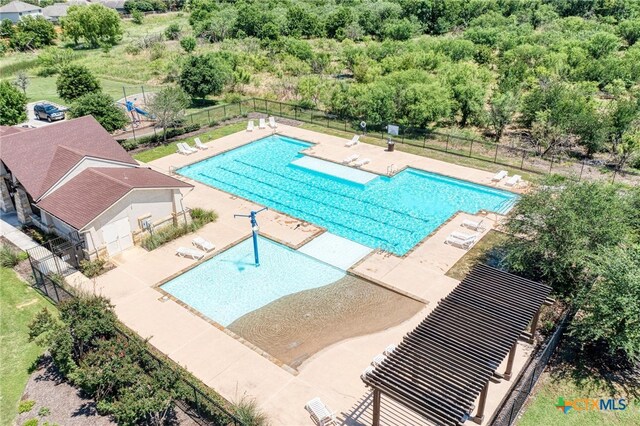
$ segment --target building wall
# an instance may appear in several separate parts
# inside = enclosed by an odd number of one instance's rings
[[[113,167],[121,168],[125,167],[130,168],[135,167],[135,165],[128,165],[124,163],[121,163],[105,160],[90,158],[83,158],[73,169],[69,171],[67,175],[63,178],[45,193],[41,198],[52,193],[56,190],[63,186],[64,184],[83,171],[88,168],[95,167],[106,167],[104,168]]]
[[[173,213],[180,210],[179,202],[177,205],[176,200],[180,198],[180,192],[176,189],[151,189],[145,190],[139,189],[131,192],[126,196],[115,204],[93,222],[87,230],[85,238],[88,250],[93,251],[97,248],[101,248],[104,244],[102,229],[105,225],[112,223],[127,216],[133,234],[141,231],[140,223],[140,219],[149,217],[152,223],[165,223],[167,219],[172,218]]]
[[[19,12],[10,12],[0,13],[0,20],[8,19],[15,23],[17,23],[22,17],[31,15],[32,16],[38,16],[42,14],[40,10],[33,10],[35,11]]]

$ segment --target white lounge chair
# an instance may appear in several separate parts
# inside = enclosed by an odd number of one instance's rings
[[[392,353],[397,349],[397,345],[396,344],[392,344],[388,346],[387,346],[384,351],[383,354],[387,356],[388,356]]]
[[[360,378],[364,381],[365,377],[374,371],[375,369],[375,367],[371,366],[369,366],[365,368],[361,374]]]
[[[265,129],[266,127],[266,123],[264,118],[260,118],[259,121],[259,128],[261,129]]]
[[[351,147],[357,145],[359,142],[359,135],[354,135],[352,139],[345,144],[346,147]]]
[[[177,143],[177,152],[183,155],[188,155],[192,154],[192,151],[185,148],[182,143]]]
[[[200,138],[196,137],[194,140],[195,144],[195,147],[201,150],[205,150],[209,148],[204,144],[201,142]]]
[[[453,232],[445,239],[445,244],[453,245],[453,246],[464,249],[470,249],[477,240],[478,236],[477,234],[469,234],[457,232]]]
[[[507,177],[508,173],[507,171],[503,170],[501,170],[493,176],[492,181],[494,182],[498,182]]]
[[[521,180],[521,176],[519,175],[514,175],[506,181],[505,184],[507,186],[513,187],[517,185]]]
[[[481,231],[485,229],[484,220],[477,221],[469,220],[471,219],[466,219],[462,222],[461,226],[477,231]]]
[[[254,129],[254,122],[253,120],[249,120],[247,125],[247,129],[245,129],[249,132],[252,132]]]
[[[189,257],[193,259],[202,259],[205,255],[205,253],[199,250],[194,249],[185,247],[180,247],[176,250],[176,254],[181,257]]]
[[[190,146],[188,143],[184,142],[183,141],[182,145],[186,151],[190,151],[192,153],[198,152],[198,150]]]
[[[371,363],[373,367],[377,367],[381,365],[382,363],[386,358],[386,356],[382,354],[377,354],[373,359]]]
[[[305,408],[311,415],[314,421],[318,423],[319,426],[335,425],[336,419],[334,413],[329,410],[327,406],[323,403],[319,397],[317,397],[307,402]]]
[[[370,163],[371,161],[371,160],[367,158],[362,158],[364,159],[357,160],[353,165],[358,168]]]
[[[342,163],[344,164],[348,164],[352,162],[357,160],[360,157],[359,154],[353,154],[343,159]]]
[[[211,251],[215,249],[215,245],[209,241],[201,237],[197,237],[193,239],[192,244],[198,248],[207,252]]]
[[[275,118],[272,116],[270,116],[269,119],[269,127],[273,128],[271,129],[276,129],[277,127],[277,123],[275,122]]]

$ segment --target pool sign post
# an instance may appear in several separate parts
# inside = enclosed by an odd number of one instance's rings
[[[256,215],[261,212],[269,208],[265,207],[257,211],[251,211],[249,215],[234,214],[234,218],[239,217],[246,217],[250,218],[251,225],[252,229],[252,234],[254,253],[255,263],[255,267],[260,265],[259,261],[258,242],[258,237],[259,227],[256,219]]]

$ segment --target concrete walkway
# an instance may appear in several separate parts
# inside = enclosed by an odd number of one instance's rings
[[[24,251],[38,246],[38,243],[21,231],[21,227],[18,221],[16,213],[2,213],[0,216],[0,236],[4,236],[6,238],[19,248]]]
[[[311,356],[295,371],[285,369],[274,359],[172,300],[165,300],[155,286],[194,264],[193,260],[175,257],[175,249],[180,246],[190,246],[194,235],[187,235],[151,252],[135,247],[113,258],[118,267],[92,281],[73,283],[78,287],[110,297],[120,319],[126,324],[227,399],[235,401],[246,395],[254,397],[274,425],[313,425],[304,407],[307,401],[318,396],[348,425],[369,424],[362,412],[362,404],[368,394],[360,378],[361,372],[387,345],[398,342],[422,320],[459,282],[444,274],[467,252],[444,244],[445,237],[454,230],[463,231],[460,225],[464,218],[485,219],[490,226],[495,226],[501,218],[493,213],[474,216],[462,213],[455,216],[403,257],[378,252],[369,254],[352,268],[352,272],[425,303],[424,309],[400,325],[375,333],[341,341]],[[305,153],[336,162],[353,153],[373,160],[365,169],[383,175],[392,164],[396,170],[409,166],[489,185],[494,174],[401,152],[386,153],[382,148],[362,143],[353,148],[344,148],[345,139],[279,124],[279,133],[317,143]],[[185,198],[185,206],[215,209],[219,216],[218,221],[202,228],[196,234],[216,243],[217,248],[211,255],[248,237],[250,232],[247,222],[232,218],[234,213],[243,213],[261,206],[191,180],[195,187]],[[297,249],[323,233],[323,229],[270,209],[260,215],[261,234]],[[269,135],[272,131],[256,129],[252,132],[239,132],[208,143],[209,149],[188,156],[170,155],[150,163],[151,168],[168,173],[178,167],[193,163]],[[510,381],[491,386],[485,411],[490,416],[510,387]],[[524,364],[531,347],[520,343],[514,366],[514,377]]]

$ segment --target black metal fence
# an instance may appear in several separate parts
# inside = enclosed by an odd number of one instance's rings
[[[59,255],[63,255],[68,260],[72,260],[65,254],[70,247],[74,248],[72,243],[63,239],[56,239],[47,242],[47,246],[38,246],[27,250],[28,257],[34,278],[33,287],[56,305],[64,301],[77,297],[72,289],[65,284],[64,277],[77,271],[68,261],[63,260]],[[243,422],[218,402],[208,395],[201,386],[187,379],[183,372],[176,372],[171,361],[167,359],[163,360],[154,354],[146,345],[142,347],[146,354],[161,364],[171,369],[180,376],[180,383],[182,399],[175,402],[177,407],[199,424],[206,426],[243,426]],[[126,331],[117,329],[121,335],[130,340],[136,339]]]
[[[441,132],[409,126],[399,126],[399,134],[395,136],[388,135],[385,130],[386,123],[377,123],[357,118],[339,118],[322,110],[303,108],[295,104],[258,98],[251,98],[235,103],[216,106],[187,115],[187,123],[210,126],[222,121],[243,116],[252,113],[259,113],[291,119],[343,132],[361,133],[360,121],[367,122],[365,136],[383,142],[390,140],[398,144],[409,146],[419,150],[429,150],[491,163],[502,166],[540,174],[556,173],[575,180],[584,179],[618,181],[629,183],[638,183],[640,176],[631,170],[619,170],[608,168],[596,162],[572,158],[568,152],[550,152],[543,155],[538,151],[517,146]]]
[[[572,316],[571,311],[566,311],[559,322],[557,328],[554,333],[550,336],[530,359],[529,363],[520,375],[513,387],[509,396],[495,413],[490,423],[493,426],[510,426],[515,422],[522,411],[524,405],[531,394],[540,376],[546,367],[549,361],[560,341]]]

